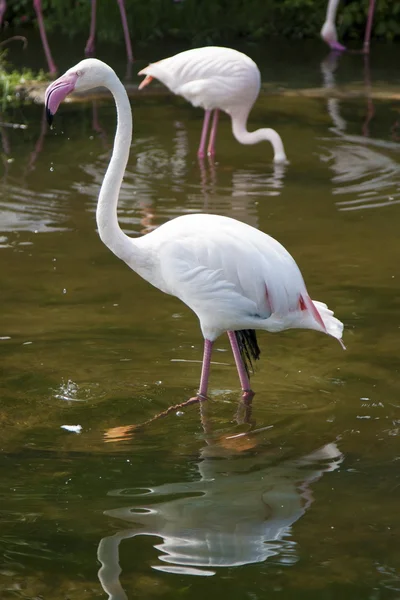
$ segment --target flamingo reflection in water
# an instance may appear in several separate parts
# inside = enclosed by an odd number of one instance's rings
[[[291,526],[306,513],[313,501],[311,487],[324,473],[336,470],[344,459],[335,442],[329,443],[315,451],[296,459],[287,459],[277,464],[276,456],[256,441],[262,430],[224,437],[213,435],[207,416],[207,405],[200,406],[207,445],[200,452],[198,466],[199,480],[165,484],[148,489],[128,488],[112,490],[108,495],[124,504],[120,507],[106,511],[104,515],[127,522],[129,526],[101,540],[98,549],[98,558],[102,566],[98,574],[102,587],[110,600],[127,600],[120,582],[119,547],[122,541],[139,536],[155,536],[163,540],[154,547],[162,553],[152,569],[172,573],[205,576],[213,576],[218,568],[265,562],[270,557],[287,565],[297,561],[296,544],[291,533]],[[128,504],[131,497],[133,504]]]
[[[364,89],[366,100],[366,110],[365,117],[361,130],[361,134],[353,134],[348,132],[348,125],[341,112],[341,101],[336,92],[335,73],[339,63],[339,55],[333,52],[321,63],[321,72],[325,89],[331,92],[327,97],[327,109],[333,125],[330,129],[335,137],[324,138],[324,142],[330,142],[325,155],[321,155],[321,160],[329,164],[333,172],[332,181],[334,185],[333,194],[342,196],[348,194],[352,195],[352,200],[341,200],[336,203],[339,211],[351,211],[369,208],[380,208],[400,203],[400,166],[397,160],[393,159],[389,154],[394,152],[398,153],[400,149],[400,143],[388,140],[370,137],[370,125],[375,114],[373,100],[371,79],[368,56],[364,56]]]

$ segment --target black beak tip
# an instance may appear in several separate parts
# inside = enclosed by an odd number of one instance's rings
[[[54,115],[53,114],[47,106],[46,108],[46,118],[49,126],[53,125],[52,124]]]

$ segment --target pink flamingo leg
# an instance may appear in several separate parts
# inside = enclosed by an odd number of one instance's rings
[[[94,53],[95,47],[95,42],[96,20],[96,4],[97,0],[91,0],[91,16],[90,33],[85,48],[85,54],[90,55]]]
[[[330,42],[329,45],[331,49],[332,50],[336,52],[341,52],[346,51],[346,47],[338,42]]]
[[[367,23],[365,33],[363,48],[363,52],[367,54],[369,53],[370,47],[370,41],[372,26],[375,7],[375,0],[370,0],[369,6]]]
[[[209,125],[211,114],[211,110],[205,110],[203,125],[200,141],[200,143],[197,154],[199,158],[204,158],[205,154],[205,149],[207,136]]]
[[[120,10],[125,40],[128,62],[132,63],[134,61],[133,56],[130,38],[128,25],[126,15],[124,0],[117,0]]]
[[[242,390],[244,392],[243,397],[244,399],[248,400],[253,397],[254,393],[251,389],[250,385],[250,381],[243,363],[240,352],[235,333],[234,331],[228,331],[227,333],[229,338],[233,354],[239,377]]]
[[[0,0],[0,27],[1,27],[6,9],[7,6],[6,1],[7,0]]]
[[[202,368],[199,389],[197,397],[199,399],[206,399],[207,397],[208,384],[210,368],[211,360],[211,356],[213,344],[210,340],[204,339],[204,347]]]
[[[214,156],[215,154],[215,145],[219,113],[219,109],[215,109],[212,123],[211,130],[208,147],[207,151],[207,155],[210,156]]]
[[[53,60],[47,38],[43,19],[42,8],[41,0],[33,0],[33,4],[36,14],[38,22],[41,39],[49,69],[49,72],[54,76],[57,72],[57,68]]]

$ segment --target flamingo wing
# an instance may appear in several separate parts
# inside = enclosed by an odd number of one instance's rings
[[[305,285],[295,262],[282,246],[272,238],[247,225],[225,217],[214,217],[210,220],[208,215],[192,215],[173,220],[161,228],[167,234],[166,227],[172,230],[159,247],[161,288],[175,295],[192,308],[202,321],[219,323],[219,331],[244,328],[249,318],[259,321],[268,319],[274,311],[282,315],[297,308],[300,293],[305,293]]]

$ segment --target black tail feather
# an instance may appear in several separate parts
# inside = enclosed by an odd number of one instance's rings
[[[250,374],[254,372],[253,360],[258,360],[260,356],[260,349],[257,342],[256,331],[254,330],[239,330],[235,331],[236,340],[237,340],[240,352],[248,377],[250,377]]]

